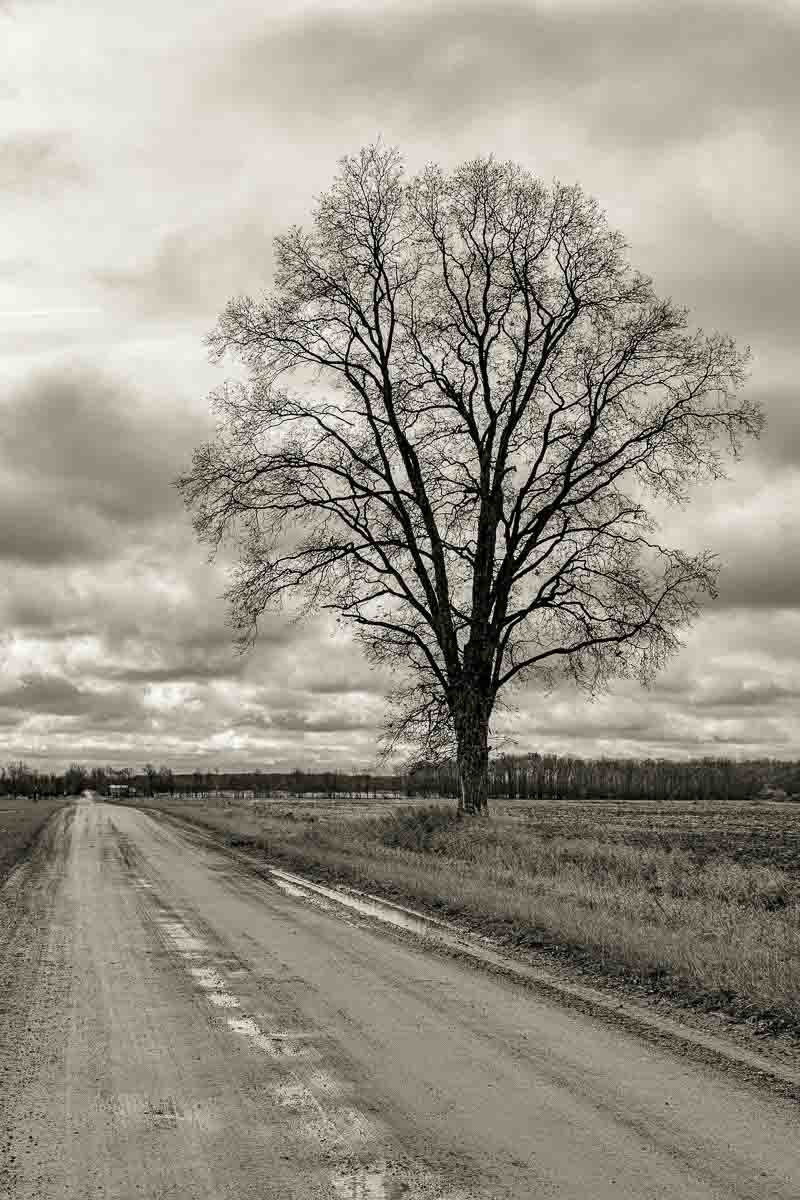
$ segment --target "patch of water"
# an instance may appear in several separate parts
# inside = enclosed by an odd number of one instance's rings
[[[410,1198],[406,1187],[388,1179],[385,1168],[377,1165],[367,1167],[358,1167],[354,1170],[338,1171],[333,1175],[331,1181],[337,1200],[398,1200],[401,1196]]]
[[[189,971],[200,987],[207,990],[220,991],[225,991],[225,983],[219,974],[214,968],[206,967],[189,967]]]
[[[227,992],[221,991],[213,991],[208,993],[208,998],[211,1003],[220,1008],[241,1008],[239,999]]]
[[[273,1097],[278,1104],[294,1111],[318,1110],[319,1104],[306,1086],[298,1081],[279,1083],[273,1089]]]
[[[325,1099],[340,1098],[345,1094],[345,1088],[341,1082],[332,1078],[328,1073],[320,1069],[308,1071],[306,1078],[309,1085],[317,1092],[322,1094]]]
[[[191,933],[182,923],[167,919],[160,919],[159,923],[164,931],[182,953],[191,954],[206,950],[205,942]]]
[[[296,898],[300,898],[310,902],[322,909],[329,910],[332,906],[329,900],[325,899],[322,895],[305,888],[296,886],[282,879],[275,878],[274,882],[286,894]]]
[[[122,1125],[139,1126],[145,1123],[152,1125],[160,1122],[166,1125],[179,1123],[192,1125],[203,1131],[212,1131],[222,1128],[223,1122],[217,1099],[190,1102],[180,1108],[169,1099],[155,1099],[147,1093],[121,1092],[114,1096],[112,1102],[116,1121]]]
[[[414,912],[401,906],[369,896],[340,891],[307,881],[277,868],[270,868],[270,872],[279,886],[293,889],[292,894],[308,899],[319,895],[332,899],[338,904],[350,908],[363,914],[376,917],[385,922],[421,934],[437,936],[445,940],[461,944],[461,939],[451,933],[447,933],[444,922]]]
[[[265,1035],[253,1019],[248,1017],[229,1018],[227,1022],[230,1028],[240,1036],[245,1037],[258,1047],[273,1056],[277,1056],[278,1052],[275,1045],[269,1037]]]
[[[282,879],[275,878],[275,881],[279,888],[287,894],[299,898],[307,898],[308,893],[302,889]]]

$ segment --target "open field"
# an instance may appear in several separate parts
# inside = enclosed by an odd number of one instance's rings
[[[231,844],[253,849],[276,861],[447,914],[510,945],[535,948],[571,960],[592,976],[616,980],[692,1005],[756,1022],[766,1031],[800,1033],[800,805],[772,803],[704,803],[495,801],[491,817],[460,821],[452,817],[452,802],[428,806],[410,801],[399,810],[395,801],[285,798],[246,804],[222,799],[142,802],[214,829]]]
[[[35,802],[26,797],[15,798],[3,795],[0,799],[0,883],[6,877],[32,844],[41,828],[53,813],[65,804],[63,800],[40,800]]]

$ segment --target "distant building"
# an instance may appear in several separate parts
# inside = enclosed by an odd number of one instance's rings
[[[109,784],[109,795],[110,799],[135,796],[138,794],[138,790],[135,786],[126,784]]]

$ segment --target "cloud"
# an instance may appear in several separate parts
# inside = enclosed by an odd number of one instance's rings
[[[102,556],[108,552],[108,531],[84,506],[74,506],[68,511],[62,507],[64,500],[58,489],[49,482],[38,488],[20,485],[18,480],[7,476],[0,479],[0,507],[4,515],[0,529],[0,560],[10,564],[23,562],[46,565],[57,565],[77,561],[88,561]]]
[[[513,697],[518,711],[498,719],[498,728],[515,736],[514,750],[580,754],[584,756],[622,755],[679,757],[713,755],[792,758],[796,755],[798,698],[800,694],[800,607],[755,613],[747,607],[729,608],[709,606],[694,628],[686,632],[685,645],[646,690],[632,680],[617,680],[608,692],[593,699],[567,683],[544,694],[533,679]]]
[[[0,554],[10,561],[39,563],[91,559],[118,554],[137,529],[178,514],[182,504],[171,482],[188,460],[192,448],[210,431],[210,422],[173,401],[163,407],[145,403],[135,389],[92,368],[67,365],[39,373],[13,393],[1,408],[7,429],[0,450],[0,492],[6,502]]]
[[[757,468],[742,472],[739,478],[712,491],[710,509],[704,511],[698,504],[692,515],[694,540],[711,547],[718,556],[722,568],[719,581],[719,598],[714,609],[750,607],[755,621],[767,609],[800,609],[800,531],[796,517],[800,483],[800,467],[788,467],[765,478]]]
[[[141,699],[133,693],[122,689],[109,690],[96,690],[78,686],[64,676],[46,673],[25,676],[10,688],[0,690],[0,709],[15,710],[27,717],[33,714],[43,714],[64,717],[89,718],[93,724],[113,724],[122,719],[129,720],[141,710]]]
[[[760,539],[754,534],[753,540],[737,547],[734,562],[724,566],[720,581],[720,602],[729,607],[750,607],[753,611],[753,619],[758,620],[758,610],[773,608],[795,609],[800,607],[800,564],[796,556],[800,550],[800,535],[793,529],[789,535],[782,539],[779,526],[775,529],[766,529],[764,537]]]
[[[324,8],[247,34],[213,70],[197,97],[218,115],[227,100],[244,129],[272,113],[272,137],[284,137],[288,128],[300,142],[316,139],[322,150],[356,149],[348,137],[372,138],[380,129],[412,150],[447,159],[462,140],[473,151],[512,149],[535,173],[576,175],[614,209],[632,243],[634,264],[654,274],[657,288],[688,304],[704,326],[728,330],[744,341],[794,345],[796,296],[800,274],[800,234],[796,217],[800,201],[800,148],[794,135],[797,102],[796,63],[800,58],[800,10],[778,3],[721,5],[690,0],[671,6],[594,2],[528,3],[506,0],[498,5],[454,4]],[[281,180],[273,190],[283,196],[290,185]]]
[[[776,472],[791,472],[800,462],[800,387],[792,381],[786,380],[770,386],[757,381],[748,385],[748,392],[763,405],[767,420],[766,427],[760,439],[748,445],[746,456],[747,461],[774,478]]]
[[[261,222],[245,220],[234,224],[225,234],[213,235],[202,229],[183,229],[171,232],[163,237],[154,255],[145,264],[129,268],[108,268],[96,272],[95,277],[108,293],[116,295],[147,315],[176,316],[184,313],[207,312],[213,320],[232,294],[261,289],[271,270],[271,239]]]
[[[762,213],[760,221],[754,220],[755,198],[748,207],[748,212],[725,217],[717,208],[717,196],[692,189],[692,175],[682,176],[680,163],[673,168],[674,211],[645,213],[650,230],[636,256],[637,263],[653,274],[659,292],[672,294],[679,303],[690,305],[691,319],[707,328],[722,328],[744,342],[766,347],[775,344],[793,346],[796,339],[796,310],[800,273],[800,232],[795,217],[795,204],[800,204],[800,189],[795,187],[796,196],[785,195],[786,212]],[[729,179],[720,178],[715,186],[721,193],[726,187],[752,187],[739,182],[734,171]],[[739,164],[743,175],[751,165],[744,156]]]
[[[278,733],[301,734],[347,733],[353,731],[362,731],[377,736],[380,715],[373,706],[351,703],[346,707],[338,705],[329,711],[319,710],[317,697],[309,696],[305,700],[311,707],[310,712],[297,708],[276,708],[261,716],[248,711],[242,718],[242,724]]]
[[[755,678],[749,677],[730,680],[713,679],[704,684],[700,684],[689,696],[689,701],[692,706],[699,709],[708,708],[720,712],[724,710],[738,709],[757,710],[773,705],[777,702],[796,702],[800,694],[800,687],[785,687],[770,678]]]
[[[537,751],[595,757],[682,757],[716,755],[739,757],[792,757],[796,742],[795,699],[764,694],[750,704],[735,704],[721,693],[713,705],[687,708],[685,696],[670,703],[656,692],[632,697],[617,687],[610,695],[591,700],[584,697],[549,697],[546,703],[530,697],[521,716],[503,723],[515,736],[512,752]]]
[[[0,189],[34,199],[69,184],[84,183],[88,178],[87,168],[70,150],[70,137],[53,131],[44,133],[16,134],[0,140]]]
[[[679,140],[694,140],[740,119],[742,112],[768,113],[792,128],[796,102],[796,64],[800,50],[800,22],[788,7],[683,3],[638,9],[615,3],[529,4],[507,0],[491,6],[455,3],[314,11],[242,43],[213,83],[213,95],[226,90],[233,103],[248,102],[275,112],[295,126],[314,120],[334,124],[366,105],[380,123],[401,113],[417,126],[453,130],[504,108],[509,113],[526,104],[535,122],[571,124],[593,142],[628,143],[652,156]]]

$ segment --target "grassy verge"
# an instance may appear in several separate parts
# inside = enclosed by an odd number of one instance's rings
[[[35,841],[41,829],[52,814],[65,804],[63,800],[40,800],[35,802],[27,798],[14,798],[6,796],[0,798],[0,884],[8,876],[13,868],[26,854]]]
[[[800,805],[683,805],[509,802],[495,805],[493,817],[457,821],[449,805],[394,808],[373,801],[361,804],[290,799],[248,805],[221,801],[160,801],[159,807],[214,830],[231,844],[258,850],[274,860],[452,916],[509,944],[534,947],[569,958],[587,972],[759,1023],[764,1032],[800,1033]]]

